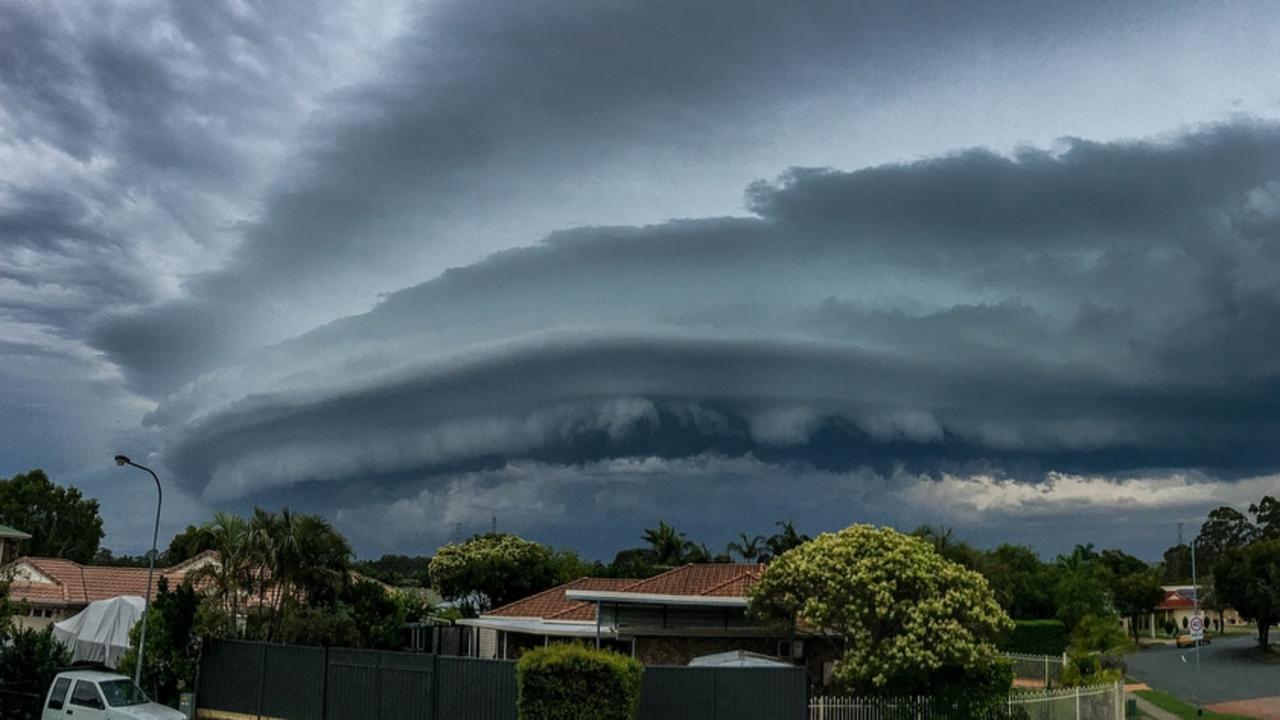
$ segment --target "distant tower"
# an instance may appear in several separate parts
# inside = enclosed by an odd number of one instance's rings
[[[1183,532],[1184,522],[1177,522],[1178,534],[1178,541],[1177,543],[1180,547],[1183,543]]]
[[[491,534],[497,535],[497,521],[496,516],[492,516],[491,525]]]

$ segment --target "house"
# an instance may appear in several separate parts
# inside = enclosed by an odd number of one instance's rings
[[[1164,596],[1160,602],[1146,618],[1141,618],[1138,624],[1139,632],[1147,632],[1152,639],[1162,632],[1171,624],[1176,628],[1175,632],[1185,631],[1196,610],[1196,588],[1192,586],[1162,586]],[[1201,607],[1206,620],[1206,628],[1238,626],[1247,624],[1237,611],[1229,607],[1223,609],[1220,613],[1212,609]]]
[[[31,535],[11,527],[4,525],[0,525],[0,565],[8,563],[18,555],[19,543],[30,539]]]
[[[11,578],[9,590],[10,599],[27,604],[27,614],[15,618],[15,625],[40,629],[79,612],[92,602],[124,595],[146,596],[148,569],[144,567],[125,567],[85,565],[65,559],[40,557],[20,557],[6,568]],[[206,551],[174,566],[156,569],[152,592],[155,593],[161,577],[166,578],[170,588],[180,585],[190,572],[218,562],[216,551]]]
[[[765,566],[752,564],[699,564],[680,567],[647,579],[582,578],[486,612],[477,618],[457,621],[474,629],[469,655],[480,658],[517,658],[527,649],[559,641],[581,641],[627,653],[646,664],[685,665],[697,657],[740,650],[769,658],[804,659],[804,641],[794,628],[765,627],[746,617],[747,593],[760,578]]]

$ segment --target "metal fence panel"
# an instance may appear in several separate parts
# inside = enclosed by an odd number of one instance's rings
[[[280,645],[263,645],[263,687],[261,715],[292,720],[323,720],[325,653],[324,648]]]
[[[804,720],[807,695],[807,676],[802,668],[700,668],[646,667],[643,678],[639,720]]]
[[[434,720],[435,668],[435,656],[421,654],[397,652],[383,652],[381,656],[381,709],[380,720]]]
[[[203,647],[199,676],[198,696],[202,707],[230,712],[256,715],[265,676],[263,672],[264,644],[227,640],[212,640]]]
[[[807,673],[801,668],[728,668],[715,670],[716,720],[804,720],[807,696]]]
[[[380,717],[381,694],[380,689],[380,653],[376,651],[339,648],[330,648],[327,674],[326,720],[375,720]]]
[[[716,717],[715,711],[716,696],[714,678],[707,669],[653,666],[645,668],[642,680],[639,720],[712,720]]]
[[[516,720],[517,689],[516,684],[515,663],[511,661],[438,656],[436,667],[436,707],[438,720]]]

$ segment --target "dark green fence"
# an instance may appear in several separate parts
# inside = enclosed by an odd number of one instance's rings
[[[407,653],[275,645],[215,639],[206,646],[201,661],[196,703],[202,709],[292,720],[516,720],[516,684],[514,662]],[[646,667],[642,687],[640,720],[804,720],[807,708],[806,675],[803,669]]]

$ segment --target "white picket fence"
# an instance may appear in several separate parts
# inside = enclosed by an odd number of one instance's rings
[[[1005,711],[1001,716],[1018,720],[1124,720],[1124,693],[1122,684],[1117,684],[1011,693]],[[809,720],[932,720],[949,717],[943,708],[938,707],[935,699],[928,697],[879,698],[836,697],[824,696],[812,698],[809,705]]]

